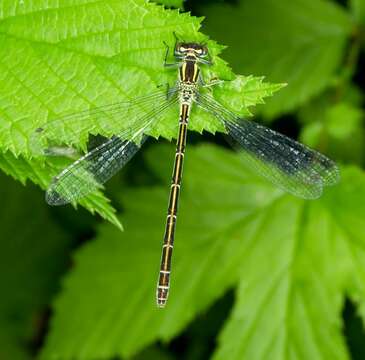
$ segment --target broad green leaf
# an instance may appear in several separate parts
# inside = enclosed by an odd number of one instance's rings
[[[46,160],[33,152],[30,143],[36,129],[49,120],[65,113],[88,109],[121,101],[128,101],[140,95],[156,91],[157,86],[168,84],[173,85],[176,80],[176,71],[164,70],[163,63],[166,50],[165,41],[172,48],[175,42],[173,31],[183,39],[190,41],[207,41],[215,66],[203,69],[206,80],[216,77],[226,80],[233,80],[234,76],[227,64],[217,56],[222,48],[198,31],[202,20],[174,10],[167,10],[162,6],[142,0],[107,1],[78,0],[58,1],[23,1],[3,0],[0,5],[0,150],[4,153],[3,157],[12,157],[11,169],[4,165],[8,172],[22,181],[28,178],[45,187],[50,176],[39,179],[39,172],[55,176],[59,168],[53,158]],[[228,81],[218,87],[217,94],[223,90],[229,106],[242,113],[249,113],[246,107],[262,102],[262,98],[278,90],[281,86],[262,83],[262,79],[253,77],[243,78],[238,76],[234,86]],[[109,132],[102,128],[99,119],[87,119],[82,127],[58,136],[59,142],[85,149],[89,130],[106,135],[115,134],[120,127],[129,128],[138,118],[137,114],[123,118],[122,114],[108,124]],[[177,135],[177,108],[172,108],[155,128],[151,130],[151,135],[171,139]],[[119,226],[114,214],[114,210],[100,194],[79,202]],[[221,128],[220,124],[201,110],[195,109],[190,128],[200,132],[204,129],[213,133]],[[20,157],[19,163],[13,160],[14,156]],[[141,109],[141,114],[148,110]]]
[[[203,311],[230,288],[237,287],[236,303],[220,337],[214,359],[278,359],[297,358],[348,359],[348,354],[342,334],[341,313],[344,298],[347,294],[357,303],[365,321],[365,232],[365,208],[362,200],[365,195],[365,174],[356,168],[344,168],[342,183],[334,189],[329,188],[320,200],[307,202],[284,194],[245,168],[237,155],[211,145],[188,148],[174,251],[171,294],[165,310],[156,309],[155,290],[165,218],[170,170],[167,166],[167,149],[158,147],[150,153],[149,161],[158,176],[165,179],[166,187],[130,189],[123,195],[125,231],[122,235],[109,225],[101,226],[97,238],[76,254],[74,271],[65,279],[64,290],[55,303],[55,313],[42,358],[85,358],[106,357],[118,354],[128,356],[157,340],[168,341],[178,334],[197,314]]]
[[[352,26],[349,15],[333,2],[321,0],[283,0],[279,1],[267,0],[248,1],[240,0],[237,5],[205,5],[200,7],[201,13],[205,15],[204,29],[213,37],[230,46],[223,53],[224,58],[228,60],[236,71],[246,74],[265,75],[271,81],[289,84],[286,88],[268,102],[262,110],[264,115],[270,118],[291,111],[322,91],[330,85],[337,69],[343,60],[346,41],[351,33]]]
[[[251,75],[249,76],[237,76],[235,80],[231,81],[224,87],[215,89],[215,94],[223,106],[236,112],[243,116],[251,116],[250,108],[258,104],[263,104],[265,103],[264,99],[272,96],[277,91],[286,86],[286,84],[275,84],[264,82],[264,77],[255,77]],[[237,96],[232,97],[233,93]],[[238,96],[242,94],[242,98]]]
[[[42,314],[58,286],[57,279],[66,266],[67,253],[71,245],[69,236],[58,226],[53,222],[44,203],[39,196],[39,192],[32,188],[25,188],[1,174],[0,179],[0,193],[2,204],[0,211],[1,234],[0,243],[0,281],[1,287],[0,310],[0,359],[30,359],[31,355],[28,347],[32,340],[39,336]]]
[[[16,154],[29,152],[28,144],[31,133],[49,119],[61,113],[77,111],[126,100],[155,91],[157,86],[175,82],[177,71],[165,71],[163,65],[166,48],[164,41],[172,47],[175,41],[173,31],[190,40],[202,41],[207,38],[197,32],[201,21],[186,14],[179,14],[177,10],[166,10],[161,6],[141,0],[109,1],[99,2],[74,0],[60,7],[57,3],[27,2],[22,6],[14,7],[11,0],[3,2],[2,20],[0,24],[2,69],[0,82],[3,86],[2,93],[2,114],[0,143],[3,150],[10,150]],[[176,120],[176,116],[171,115],[157,133],[170,138],[176,134],[166,125]],[[225,64],[217,59],[215,68],[222,77],[232,77],[233,75]],[[209,40],[210,49],[214,59],[221,48]],[[121,118],[125,126],[134,122],[134,118]],[[97,123],[96,119],[90,119],[90,125]],[[113,129],[119,129],[115,123]]]

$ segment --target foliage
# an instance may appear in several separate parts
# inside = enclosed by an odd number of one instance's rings
[[[363,324],[365,319],[365,207],[363,107],[364,1],[350,0],[347,8],[334,0],[240,0],[235,3],[184,2],[185,8],[205,17],[204,32],[230,47],[226,49],[200,31],[202,19],[169,7],[182,7],[182,1],[109,0],[25,1],[2,0],[0,7],[0,169],[27,187],[1,176],[0,189],[3,201],[1,246],[3,293],[0,303],[0,359],[30,359],[37,352],[40,359],[111,359],[117,356],[140,359],[328,359],[361,358],[343,332],[350,320],[342,316],[345,300],[352,303]],[[297,199],[278,190],[243,165],[239,157],[221,146],[218,122],[199,109],[193,109],[189,133],[192,144],[188,145],[174,252],[172,289],[167,308],[161,311],[155,307],[154,296],[173,154],[172,144],[149,144],[107,188],[112,204],[102,192],[94,193],[78,204],[108,221],[100,224],[80,209],[49,209],[43,202],[42,194],[30,182],[45,190],[53,176],[72,161],[67,158],[39,156],[30,145],[36,129],[62,114],[127,100],[155,91],[158,86],[176,82],[176,72],[162,68],[166,45],[174,46],[174,30],[179,38],[207,43],[215,66],[203,69],[204,79],[219,78],[226,81],[212,88],[212,95],[226,107],[243,116],[257,115],[262,120],[342,162],[342,184],[327,190],[321,199],[311,202]],[[104,131],[96,119],[88,119],[75,133],[67,130],[59,138],[60,143],[83,150],[87,147],[89,127],[107,136],[115,133],[121,125],[129,127],[137,119],[132,116],[111,121],[109,132]],[[150,133],[152,137],[170,140],[176,137],[177,111],[174,107]],[[48,325],[46,312],[49,306],[52,310]],[[354,336],[364,336],[359,328]],[[217,301],[225,308],[217,310]],[[222,57],[232,65],[236,75]]]
[[[269,101],[263,110],[264,116],[273,117],[292,110],[320,93],[331,84],[335,72],[343,59],[347,39],[351,33],[351,16],[331,1],[286,0],[282,1],[260,0],[257,1],[240,1],[237,8],[220,5],[213,5],[203,10],[207,17],[205,24],[206,29],[216,38],[231,45],[226,52],[226,56],[236,71],[244,73],[263,74],[268,77],[271,81],[288,83],[288,87]]]
[[[156,2],[164,5],[168,7],[181,8],[183,7],[183,4],[184,0],[162,0],[160,1],[156,1]]]
[[[45,306],[49,303],[51,294],[59,287],[54,279],[58,277],[65,267],[68,254],[70,250],[71,238],[63,229],[52,220],[37,190],[30,188],[24,188],[1,175],[0,180],[0,194],[3,205],[0,210],[0,217],[2,225],[0,261],[1,267],[0,276],[2,287],[2,292],[0,304],[0,359],[28,359],[25,345],[38,335],[37,333],[40,329]]]
[[[56,3],[28,2],[13,6],[14,2],[9,0],[3,3],[0,27],[2,77],[0,81],[3,88],[1,100],[3,120],[0,124],[0,148],[4,154],[0,166],[5,172],[22,181],[28,178],[44,188],[65,163],[60,166],[58,159],[33,158],[30,143],[35,130],[51,118],[56,118],[61,113],[96,107],[105,104],[105,97],[110,104],[154,91],[158,85],[174,82],[175,73],[163,71],[163,57],[166,49],[164,42],[174,45],[173,30],[192,40],[206,39],[198,31],[200,24],[199,19],[151,4],[146,4],[144,0],[116,2],[71,1],[68,6],[60,6]],[[108,201],[99,194],[90,196],[80,203],[91,211],[95,211],[121,228]],[[220,78],[234,78],[228,66],[216,57],[221,47],[209,40],[209,47],[216,64],[211,71]],[[165,137],[170,139],[176,135],[175,112],[173,108],[165,121],[152,135]],[[198,115],[191,125],[193,130],[201,131],[205,129],[215,132],[218,125],[213,125],[207,114],[197,111]],[[89,119],[89,124],[78,131],[76,140],[69,134],[68,144],[84,148],[88,126],[98,128],[98,119]],[[242,103],[243,81],[241,86],[231,87],[227,94],[237,103]],[[250,90],[261,87],[261,79],[251,78]],[[123,125],[127,126],[136,119],[128,118]],[[111,131],[118,129],[118,124],[111,124]],[[259,92],[255,95],[259,101],[264,94]]]
[[[156,339],[168,341],[178,333],[198,314],[204,310],[232,286],[238,286],[237,297],[232,315],[225,325],[214,359],[268,358],[282,358],[286,351],[298,358],[346,358],[346,353],[339,316],[345,293],[361,303],[365,301],[364,273],[365,255],[364,249],[365,209],[362,199],[365,191],[365,176],[355,168],[344,169],[342,186],[332,189],[318,202],[306,202],[281,193],[245,168],[236,155],[212,146],[205,145],[191,149],[188,153],[177,236],[173,286],[167,309],[161,312],[154,305],[154,294],[159,248],[155,246],[161,241],[167,192],[167,186],[152,188],[128,189],[122,198],[126,209],[125,225],[128,230],[123,235],[109,225],[100,227],[98,238],[75,255],[76,269],[67,279],[62,296],[56,302],[56,314],[52,331],[43,354],[45,360],[55,353],[61,358],[101,357],[105,354],[119,354],[129,356]],[[166,149],[155,148],[148,158],[152,169],[158,169],[156,175],[168,180],[169,169],[158,166],[159,158],[166,158]],[[321,327],[317,327],[317,318],[321,318]],[[120,337],[121,329],[129,330]],[[108,337],[102,335],[108,328]],[[306,342],[299,341],[304,335]]]

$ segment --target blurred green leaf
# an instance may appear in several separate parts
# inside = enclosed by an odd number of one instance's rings
[[[320,200],[308,202],[284,194],[245,168],[237,155],[210,145],[188,148],[176,238],[171,294],[165,310],[156,309],[154,296],[165,216],[168,187],[128,189],[123,198],[126,232],[122,234],[109,225],[101,226],[97,239],[78,252],[75,258],[76,268],[65,281],[64,293],[55,302],[55,314],[42,358],[104,357],[117,354],[128,356],[157,340],[168,341],[179,333],[196,316],[232,287],[238,286],[237,299],[232,313],[220,337],[214,359],[261,359],[308,358],[346,359],[348,355],[342,334],[341,309],[345,294],[349,294],[359,307],[365,320],[365,272],[365,206],[362,200],[365,195],[365,174],[356,168],[345,168],[341,185],[328,190]],[[149,156],[153,164],[159,165],[166,148],[157,147]],[[169,181],[169,171],[158,165],[155,172]]]
[[[352,161],[360,164],[363,163],[364,157],[365,141],[363,125],[364,113],[360,107],[349,102],[332,103],[326,98],[321,98],[316,101],[303,108],[300,113],[300,118],[305,124],[302,130],[300,137],[302,141],[310,146],[321,150],[327,152],[340,161]]]
[[[140,353],[132,358],[132,360],[173,360],[176,358],[167,352],[161,349],[156,346],[150,346],[145,349]]]
[[[267,76],[270,81],[288,84],[287,88],[268,101],[262,111],[265,116],[271,118],[280,114],[289,112],[321,92],[331,84],[336,71],[343,60],[346,41],[351,33],[353,27],[349,15],[333,2],[321,0],[299,0],[295,1],[287,0],[276,1],[268,0],[258,0],[254,1],[240,0],[238,5],[203,5],[199,8],[206,17],[204,27],[210,35],[229,46],[223,54],[237,72]]]
[[[5,176],[0,175],[0,196],[3,202],[0,211],[1,235],[0,242],[0,281],[1,287],[0,310],[0,359],[30,359],[30,346],[35,337],[39,336],[42,329],[42,317],[50,298],[58,287],[57,279],[66,266],[67,253],[71,244],[70,239],[61,228],[54,223],[48,213],[47,208],[39,196],[39,191],[30,188],[26,189]]]
[[[364,116],[362,110],[345,103],[339,103],[332,107],[328,112],[328,133],[336,139],[342,140],[349,137],[349,136],[357,131],[361,125],[361,122]]]
[[[363,27],[365,24],[365,1],[363,0],[350,0],[350,3],[352,11],[358,23],[362,25]]]

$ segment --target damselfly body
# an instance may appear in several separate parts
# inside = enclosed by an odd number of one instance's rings
[[[176,66],[178,70],[178,80],[176,86],[165,93],[160,91],[128,102],[116,103],[68,115],[48,123],[37,131],[35,145],[39,149],[47,149],[48,154],[62,148],[50,146],[52,142],[62,142],[62,133],[66,139],[76,139],[91,122],[85,120],[90,118],[98,125],[97,129],[87,128],[88,133],[97,133],[100,128],[107,128],[110,121],[123,123],[119,117],[133,115],[136,120],[133,126],[121,129],[113,136],[74,162],[54,178],[46,193],[46,200],[51,205],[60,205],[75,201],[99,188],[129,161],[145,141],[146,135],[163,117],[174,104],[178,104],[180,111],[176,150],[162,251],[162,256],[156,294],[157,306],[164,307],[167,301],[170,284],[171,261],[173,248],[188,125],[192,106],[196,104],[220,121],[226,133],[239,149],[243,159],[260,173],[282,189],[297,196],[308,199],[314,199],[320,196],[324,186],[336,184],[339,178],[339,171],[335,163],[323,155],[287,137],[254,122],[245,120],[223,107],[207,92],[201,92],[199,88],[214,85],[213,83],[204,84],[199,67],[212,65],[206,45],[195,43],[177,42],[173,51],[177,63],[167,64],[168,47],[165,58],[165,65],[169,67]]]

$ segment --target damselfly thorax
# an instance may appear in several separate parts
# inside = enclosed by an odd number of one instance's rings
[[[165,306],[169,293],[172,255],[174,242],[178,207],[189,120],[192,106],[196,105],[217,119],[223,126],[225,133],[240,152],[242,161],[264,176],[283,190],[306,199],[314,199],[320,197],[324,187],[335,184],[339,179],[339,171],[335,163],[323,155],[287,137],[254,122],[246,120],[225,108],[207,92],[200,91],[200,86],[207,86],[201,76],[200,65],[212,65],[206,45],[195,43],[177,42],[174,49],[175,62],[169,65],[166,61],[169,51],[168,46],[165,56],[165,67],[178,68],[178,80],[176,85],[166,93],[160,91],[129,101],[110,104],[67,115],[49,122],[37,130],[32,141],[32,150],[34,154],[49,155],[63,143],[70,144],[81,138],[79,134],[114,133],[109,127],[110,123],[120,123],[121,117],[129,118],[129,114],[133,114],[135,120],[133,124],[119,131],[113,136],[91,150],[70,165],[54,178],[46,193],[46,201],[52,205],[62,205],[79,199],[98,189],[130,160],[146,140],[148,134],[159,122],[163,120],[167,110],[174,106],[179,106],[178,128],[175,158],[172,175],[161,261],[156,294],[158,307]],[[64,153],[59,151],[55,155]]]
[[[196,95],[198,91],[200,78],[200,71],[198,63],[199,59],[200,53],[198,53],[196,48],[188,47],[192,44],[176,44],[175,54],[181,54],[182,60],[179,66],[179,77],[177,85],[179,92],[179,98],[180,104],[184,104],[191,105],[194,100],[196,99]],[[184,57],[184,52],[179,49],[188,49],[186,54]]]

